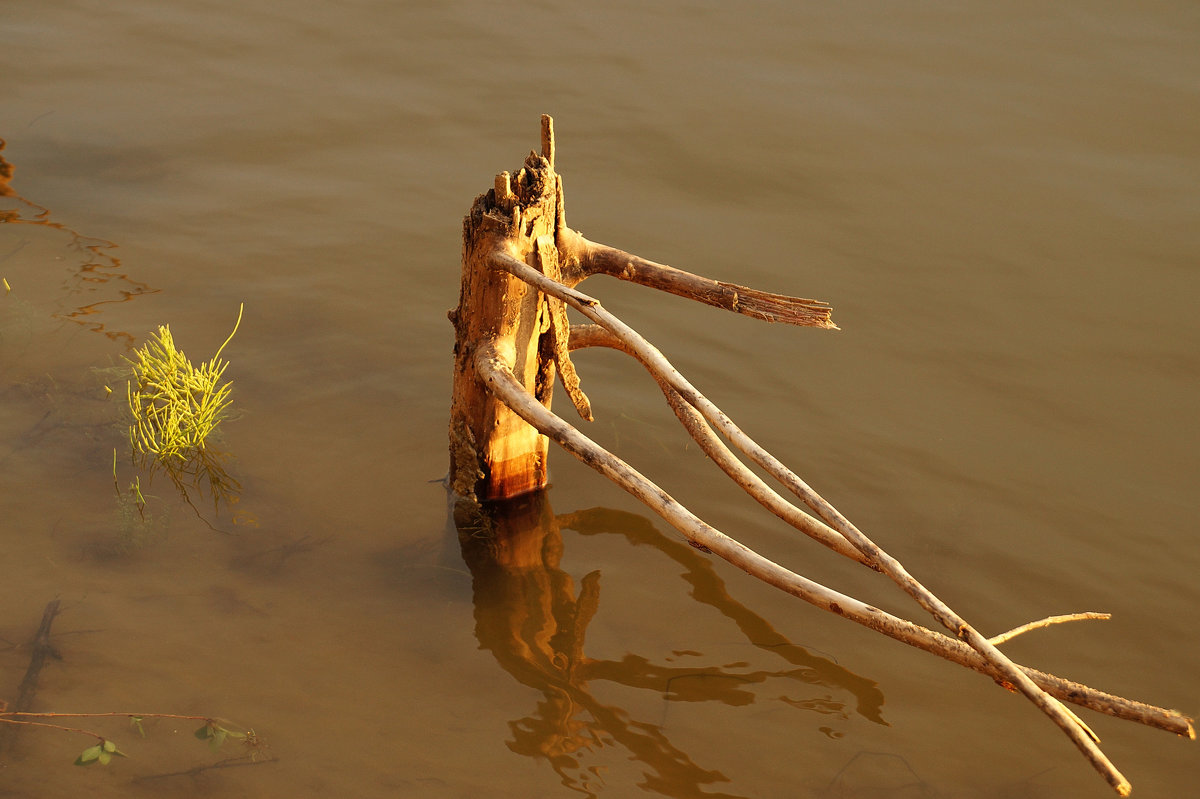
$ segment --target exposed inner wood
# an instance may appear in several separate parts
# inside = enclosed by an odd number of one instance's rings
[[[1011,690],[1019,691],[1056,723],[1119,795],[1128,795],[1131,786],[1100,749],[1092,729],[1063,705],[1064,701],[1194,738],[1194,722],[1183,714],[1104,693],[1015,663],[996,646],[1024,631],[1067,620],[1098,617],[1103,614],[1074,614],[1031,623],[990,640],[957,614],[778,459],[743,432],[725,413],[690,384],[653,345],[575,286],[592,275],[607,275],[761,320],[835,330],[828,304],[710,279],[590,241],[566,225],[563,181],[556,171],[553,120],[542,117],[541,154],[531,153],[515,176],[501,172],[490,191],[477,198],[464,224],[462,291],[458,308],[450,313],[456,332],[451,431],[451,488],[467,502],[509,498],[544,488],[549,439],[635,496],[703,550],[710,551],[756,577],[817,606],[989,676]],[[590,422],[593,408],[584,393],[569,350],[594,345],[615,347],[638,359],[657,382],[680,421],[705,452],[743,490],[784,521],[833,550],[887,576],[950,633],[934,632],[820,585],[773,562],[703,522],[647,478],[576,430],[550,410],[556,374],[579,415]],[[783,497],[742,462],[736,448],[820,517],[814,518]],[[566,313],[568,305],[594,324],[571,327]]]

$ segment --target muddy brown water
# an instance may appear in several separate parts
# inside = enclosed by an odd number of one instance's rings
[[[444,314],[457,298],[460,222],[472,199],[537,145],[538,114],[554,113],[571,225],[592,238],[716,278],[830,301],[841,332],[777,328],[598,278],[586,287],[651,339],[698,385],[966,617],[991,634],[1049,614],[1098,609],[1115,617],[1033,633],[1007,646],[1018,660],[1130,697],[1197,712],[1200,611],[1195,485],[1200,474],[1200,15],[1193,3],[780,3],[536,4],[336,2],[67,2],[4,6],[0,133],[15,171],[0,230],[0,273],[13,288],[0,302],[0,697],[12,699],[30,658],[26,642],[50,599],[61,598],[54,660],[42,673],[35,707],[65,712],[133,711],[220,716],[253,728],[269,743],[267,763],[224,763],[192,738],[193,722],[149,721],[145,740],[119,723],[103,728],[132,756],[105,769],[70,767],[86,737],[24,730],[0,763],[0,796],[396,796],[1077,797],[1107,795],[1102,781],[1039,712],[980,677],[816,611],[684,546],[666,525],[560,451],[552,453],[554,486],[520,531],[536,563],[510,570],[448,526],[443,490],[451,331]],[[211,356],[245,302],[245,320],[227,351],[239,414],[219,440],[241,489],[236,506],[188,508],[162,476],[144,486],[152,522],[134,518],[113,491],[112,450],[122,448],[120,357],[164,322],[194,361]],[[598,416],[589,432],[721,528],[809,576],[920,621],[921,613],[879,578],[814,549],[739,496],[681,435],[651,382],[618,354],[586,351],[575,359]],[[1139,797],[1188,796],[1200,782],[1200,748],[1163,732],[1087,715]]]

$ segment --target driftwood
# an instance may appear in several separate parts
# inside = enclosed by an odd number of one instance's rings
[[[62,659],[60,655],[51,642],[51,629],[54,621],[60,612],[60,599],[54,599],[45,606],[42,619],[37,630],[28,644],[31,650],[30,661],[24,676],[17,690],[17,697],[9,704],[0,701],[0,710],[12,713],[23,713],[31,710],[36,694],[41,673],[49,658]],[[10,745],[15,731],[14,726],[0,725],[0,755]]]
[[[822,302],[773,294],[701,277],[590,241],[566,225],[562,180],[555,170],[553,122],[543,116],[541,153],[532,152],[516,175],[501,172],[491,190],[477,198],[465,220],[462,284],[459,307],[449,313],[456,330],[453,397],[450,424],[451,488],[466,502],[508,498],[545,488],[548,441],[552,440],[643,502],[699,548],[713,552],[748,573],[821,608],[989,676],[1008,689],[1021,692],[1056,723],[1120,795],[1128,795],[1131,786],[1099,748],[1096,736],[1063,701],[1195,738],[1192,720],[1182,714],[1108,694],[1014,663],[996,647],[1027,629],[1106,614],[1075,614],[1033,622],[990,640],[945,604],[778,459],[754,441],[672,367],[655,347],[575,286],[592,274],[608,275],[767,321],[834,329],[830,307]],[[583,391],[569,351],[588,346],[609,346],[625,352],[643,363],[690,434],[734,482],[781,519],[826,546],[889,577],[951,634],[946,635],[894,616],[803,577],[766,558],[702,521],[647,478],[549,410],[556,373],[579,416],[591,421],[591,405]],[[819,519],[789,502],[743,464],[717,433],[796,497]],[[565,309],[569,305],[593,324],[570,326]]]
[[[583,794],[596,776],[580,756],[600,739],[625,751],[647,778],[639,787],[670,782],[676,796],[717,796],[704,788],[726,779],[720,772],[701,767],[686,752],[672,744],[667,730],[638,717],[630,708],[612,702],[604,685],[662,693],[663,701],[714,701],[736,706],[754,700],[753,686],[781,677],[809,699],[779,698],[801,709],[814,700],[827,712],[848,711],[851,706],[863,717],[882,725],[883,694],[876,684],[790,641],[766,620],[730,596],[713,560],[675,537],[664,534],[643,516],[600,507],[561,515],[553,514],[548,492],[535,492],[482,509],[458,503],[451,516],[471,578],[479,649],[490,651],[504,670],[538,696],[536,709],[508,725],[514,736],[507,746],[518,754],[547,761],[566,785]],[[636,547],[654,550],[679,568],[674,578],[688,585],[697,602],[733,623],[747,645],[784,664],[773,669],[752,669],[748,663],[707,666],[656,663],[634,652],[612,660],[587,656],[585,645],[588,626],[601,606],[601,575],[597,569],[578,582],[560,566],[564,550],[562,530],[569,528],[581,536],[618,535]]]

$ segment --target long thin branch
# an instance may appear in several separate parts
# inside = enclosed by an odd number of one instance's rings
[[[712,432],[701,415],[669,386],[656,377],[657,382],[671,406],[694,439],[715,462],[754,498],[782,519],[835,551],[871,566],[866,557],[835,531],[803,513],[773,491],[737,459]],[[1039,686],[1057,699],[1071,702],[1105,714],[1159,728],[1189,738],[1195,737],[1191,720],[1182,714],[1109,694],[1024,666],[1018,666]],[[914,639],[898,639],[990,676],[995,674],[977,653],[959,642],[922,627],[916,627],[922,632]],[[598,325],[578,325],[571,328],[570,349],[604,346],[632,354],[616,336]],[[1020,626],[990,639],[996,647],[1025,632],[1054,624],[1087,619],[1110,619],[1112,614],[1088,612],[1054,616]],[[930,649],[931,642],[952,644],[952,650],[936,651]],[[1099,738],[1073,713],[1074,718],[1097,743]],[[803,518],[817,527],[810,530]]]
[[[908,573],[900,563],[879,547],[790,470],[738,428],[726,414],[710,402],[676,371],[662,354],[631,328],[602,308],[597,300],[549,279],[508,253],[496,251],[489,260],[493,265],[529,283],[545,293],[558,297],[626,342],[638,358],[667,382],[744,452],[795,493],[862,552],[872,558],[890,578],[949,630],[992,663],[997,673],[1018,689],[1056,723],[1121,796],[1126,796],[1131,790],[1130,784],[1098,747],[1087,733],[1056,700],[1049,696],[1009,659],[961,617]]]
[[[60,611],[60,599],[54,599],[45,606],[42,619],[38,629],[30,643],[32,651],[29,665],[18,690],[18,696],[12,706],[12,712],[26,711],[31,707],[37,690],[40,675],[48,657],[60,658],[51,641],[51,629],[54,621]]]
[[[30,710],[37,691],[41,672],[45,666],[48,658],[61,658],[51,642],[51,630],[54,620],[60,612],[60,599],[55,599],[46,604],[38,630],[30,641],[32,652],[27,670],[18,688],[18,696],[9,707],[0,701],[0,709],[8,711],[8,715]],[[13,727],[0,728],[0,752],[6,749],[12,741]]]
[[[1077,613],[1051,616],[1040,620],[1027,623],[1001,634],[992,637],[988,640],[995,646],[999,646],[1026,632],[1057,624],[1083,620],[1111,620],[1111,614],[1096,612],[1081,612]]]
[[[533,399],[520,385],[489,344],[476,351],[476,367],[481,379],[516,413],[563,448],[631,494],[691,540],[707,548],[749,574],[807,602],[907,644],[997,679],[996,669],[979,654],[960,641],[895,616],[801,576],[760,555],[703,522],[662,489]],[[1106,714],[1194,738],[1193,721],[1177,712],[1117,696],[1021,665],[1025,674],[1056,698]]]
[[[782,497],[737,458],[711,429],[701,414],[689,404],[669,385],[652,373],[673,411],[702,450],[738,485],[754,499],[783,521],[839,554],[873,568],[871,560],[838,532],[810,516]],[[569,343],[571,349],[595,346],[604,346],[632,354],[615,335],[597,325],[578,325],[571,328]]]
[[[584,274],[604,274],[769,322],[777,322],[828,329],[838,329],[831,319],[832,308],[824,302],[767,292],[735,284],[714,280],[642,258],[613,247],[590,241],[573,230],[559,228],[557,246],[576,257]]]

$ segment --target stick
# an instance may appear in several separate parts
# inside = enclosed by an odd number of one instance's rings
[[[655,376],[657,383],[677,417],[706,454],[732,479],[753,498],[782,520],[827,547],[842,555],[874,569],[869,558],[856,548],[839,533],[818,520],[813,518],[779,495],[738,459],[713,432],[703,417],[670,386]],[[579,325],[571,328],[570,347],[575,349],[593,346],[605,346],[631,354],[616,337],[598,325]]]
[[[886,553],[785,466],[738,428],[726,414],[708,400],[677,372],[662,354],[631,328],[602,308],[597,300],[549,279],[506,252],[495,251],[488,262],[548,294],[558,297],[624,341],[642,362],[671,386],[745,453],[784,484],[862,552],[872,558],[890,578],[949,630],[987,659],[1000,677],[1018,689],[1057,724],[1109,783],[1120,796],[1128,796],[1131,786],[1081,726],[1009,659],[961,617],[910,575],[898,561]]]
[[[60,600],[54,599],[45,606],[40,624],[30,643],[32,651],[28,668],[19,686],[16,700],[6,710],[5,715],[19,714],[30,710],[37,691],[39,677],[48,657],[62,659],[60,655],[50,642],[50,633],[53,622],[60,611]],[[0,732],[0,752],[11,742],[14,731],[11,726],[6,726]]]
[[[14,712],[29,711],[37,690],[39,677],[48,657],[62,659],[60,655],[50,642],[50,633],[53,622],[60,611],[60,600],[54,599],[46,605],[38,630],[30,642],[32,652],[29,665],[18,690],[18,695],[11,709]]]
[[[476,353],[476,366],[482,379],[513,411],[576,457],[629,492],[688,538],[714,552],[745,572],[803,600],[907,644],[997,679],[993,665],[964,643],[895,616],[787,570],[704,523],[673,498],[618,457],[608,452],[529,396],[487,344]],[[1109,715],[1195,738],[1192,720],[1180,713],[1102,692],[1072,681],[1023,666],[1019,668],[1044,689],[1060,699]]]
[[[1104,714],[1140,723],[1193,739],[1195,735],[1192,720],[1176,711],[1167,710],[1102,692],[1025,666],[1019,666],[1033,681],[1057,699],[1068,701]],[[711,432],[703,418],[670,387],[659,381],[660,387],[697,442],[726,472],[745,468]],[[955,640],[917,625],[912,625],[913,637],[892,637],[988,675],[995,676],[977,653]],[[570,347],[576,349],[597,346],[606,346],[630,353],[620,340],[599,325],[578,325],[571,328]],[[744,469],[760,486],[748,487],[731,474],[751,495],[786,521],[792,523],[787,507],[800,514],[795,507],[777,495],[751,472]],[[856,548],[846,550],[848,542],[835,531],[804,515],[811,523],[828,532],[815,534],[797,524],[793,525],[840,553],[872,566]],[[1053,617],[1027,624],[991,639],[996,646],[1024,632],[1050,624],[1082,619],[1108,619],[1112,614],[1096,613],[1080,613]],[[776,509],[757,493],[759,489],[783,504],[784,508]],[[1083,722],[1076,717],[1076,721],[1094,736]],[[896,619],[900,626],[912,623]]]
[[[1037,621],[1026,623],[1006,632],[988,639],[994,646],[999,646],[1026,632],[1057,624],[1081,620],[1111,620],[1111,614],[1096,612],[1081,612],[1077,613],[1051,616]]]
[[[839,329],[831,320],[832,308],[824,302],[772,293],[711,279],[648,260],[613,247],[589,241],[575,231],[561,227],[557,232],[559,249],[574,256],[585,274],[603,274],[625,280],[765,321],[830,329]]]

